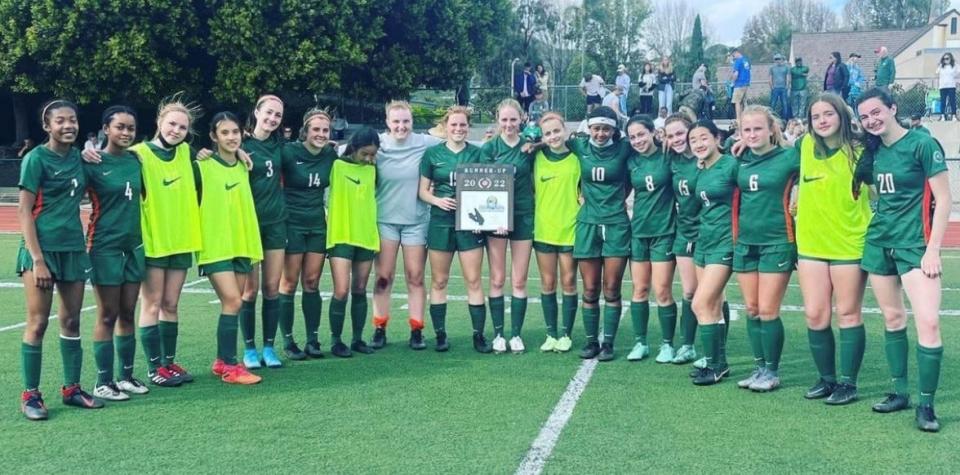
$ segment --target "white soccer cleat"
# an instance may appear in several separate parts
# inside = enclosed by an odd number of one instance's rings
[[[120,390],[114,382],[110,382],[110,383],[96,387],[93,392],[94,396],[104,400],[115,401],[122,401],[129,400],[130,396]]]
[[[496,335],[492,342],[492,349],[494,353],[503,353],[507,351],[507,342],[505,338],[501,335]]]
[[[509,344],[510,349],[513,353],[517,354],[525,352],[525,348],[524,344],[522,340],[519,336],[515,336],[510,339]]]

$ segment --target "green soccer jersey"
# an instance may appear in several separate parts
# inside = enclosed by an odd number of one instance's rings
[[[669,151],[667,153],[671,166],[673,195],[676,203],[676,234],[687,241],[697,241],[699,224],[700,200],[695,195],[699,172],[697,158],[684,156]]]
[[[794,220],[790,212],[790,197],[800,169],[800,159],[798,150],[792,147],[788,148],[776,147],[762,156],[748,150],[741,159],[738,172],[738,186],[741,191],[741,201],[738,217],[738,242],[749,245],[765,245],[786,244],[795,242]]]
[[[326,229],[326,217],[324,207],[324,194],[330,183],[330,175],[333,164],[337,158],[336,149],[331,145],[327,145],[314,156],[301,142],[287,143],[282,150],[282,170],[286,208],[289,214],[287,222],[288,227],[299,230],[322,232]]]
[[[483,160],[480,148],[474,145],[467,143],[464,149],[456,153],[450,150],[445,142],[426,149],[420,165],[420,175],[432,181],[434,189],[432,194],[439,198],[456,198],[456,169],[459,164],[479,163]],[[455,211],[446,211],[434,206],[431,210],[431,223],[436,225],[454,227],[455,219]]]
[[[101,164],[82,164],[87,180],[87,190],[92,206],[92,211],[87,229],[87,246],[90,251],[130,251],[143,244],[140,220],[140,200],[142,188],[141,163],[136,155],[128,151],[117,156],[101,151]]]
[[[259,223],[262,226],[281,222],[287,218],[287,212],[280,179],[282,163],[282,150],[287,143],[272,134],[265,140],[259,140],[253,137],[247,137],[243,142],[242,149],[246,151],[253,163],[253,168],[250,172],[250,183]]]
[[[522,140],[515,146],[510,148],[503,140],[499,135],[483,145],[481,149],[485,161],[492,163],[511,165],[515,166],[514,183],[514,214],[528,214],[533,212],[534,204],[532,175],[533,163],[533,158],[521,150],[526,141]]]
[[[79,205],[86,186],[86,180],[79,151],[72,147],[65,156],[61,156],[44,146],[37,146],[25,156],[21,165],[19,188],[34,193],[36,197],[32,212],[34,217],[37,237],[42,251],[50,252],[73,251],[84,251],[83,229],[80,218]]]
[[[672,173],[669,159],[659,150],[655,150],[652,154],[646,156],[634,152],[628,162],[631,183],[634,194],[632,225],[632,236],[642,238],[669,235],[675,231],[675,212],[672,187]]]
[[[931,136],[912,130],[890,147],[881,145],[874,158],[872,176],[878,195],[876,211],[868,227],[866,239],[871,244],[888,248],[907,248],[924,246],[930,237],[934,203],[928,179],[947,170],[943,151],[939,143]],[[951,206],[943,202],[942,206]]]
[[[696,194],[701,203],[701,209],[699,217],[699,234],[697,243],[698,249],[702,249],[708,252],[733,249],[734,229],[733,209],[739,202],[739,191],[737,184],[739,165],[736,159],[728,155],[723,155],[711,166],[700,171],[696,187]]]
[[[632,150],[627,140],[620,140],[603,147],[597,147],[584,138],[567,140],[566,146],[580,158],[581,176],[581,190],[584,202],[577,216],[578,222],[589,224],[606,224],[629,223],[629,218],[625,208],[626,192],[629,182],[629,172],[627,168],[627,162]]]

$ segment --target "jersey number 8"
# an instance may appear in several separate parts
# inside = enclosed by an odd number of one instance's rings
[[[648,174],[645,178],[645,184],[647,191],[651,192],[655,190],[655,185],[653,180],[653,176],[649,175]]]
[[[703,202],[705,207],[710,207],[711,203],[705,191],[700,191],[700,196]]]

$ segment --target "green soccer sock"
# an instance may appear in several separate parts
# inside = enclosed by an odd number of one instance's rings
[[[919,404],[933,404],[935,393],[937,389],[941,370],[941,364],[943,356],[943,347],[931,348],[925,347],[918,344],[917,350],[919,389],[920,393]]]
[[[706,358],[707,366],[712,369],[718,369],[718,351],[717,344],[718,340],[716,337],[721,330],[718,324],[704,324],[700,326],[700,336]]]
[[[556,293],[541,293],[541,302],[547,334],[553,338],[558,338],[557,326],[559,313],[558,304],[556,297]]]
[[[595,343],[598,342],[599,331],[600,311],[599,306],[589,307],[584,306],[582,309],[583,323],[587,342]]]
[[[849,328],[843,328],[839,329],[840,341],[840,382],[856,385],[865,350],[866,339],[865,328],[862,324],[858,326]]]
[[[329,315],[332,343],[342,343],[342,335],[345,319],[347,300],[345,299],[341,300],[334,297],[330,299],[329,310]]]
[[[309,343],[318,343],[318,333],[320,324],[322,309],[322,300],[318,291],[303,291],[301,303],[306,333],[306,341]]]
[[[64,386],[71,386],[80,382],[82,363],[82,349],[80,337],[67,337],[60,335],[60,348],[63,365]]]
[[[648,300],[640,302],[632,301],[630,305],[631,320],[635,336],[635,341],[647,345],[647,333],[649,321],[650,308]]]
[[[907,363],[908,351],[908,344],[906,328],[895,331],[885,330],[885,352],[892,380],[894,384],[895,392],[900,395],[909,395]]]
[[[673,345],[677,320],[677,306],[675,302],[667,306],[658,306],[658,319],[661,327],[662,335],[662,342],[671,346]]]
[[[468,304],[468,309],[471,320],[473,331],[473,333],[483,335],[486,317],[486,306],[482,304],[476,305]],[[501,333],[503,322],[502,317],[501,315],[500,327]],[[502,311],[503,301],[501,296],[500,301]]]
[[[685,345],[694,346],[698,324],[695,314],[692,309],[692,300],[682,299],[681,316],[682,338],[683,336],[682,344]]]
[[[429,311],[432,324],[436,333],[445,332],[445,325],[447,309],[447,303],[443,303],[441,304],[430,304]]]
[[[162,365],[162,350],[161,339],[158,325],[151,325],[149,326],[140,327],[140,338],[144,353],[147,360],[148,368],[153,373],[158,367]]]
[[[835,345],[834,334],[830,326],[822,330],[814,330],[808,328],[807,332],[809,345],[813,359],[818,371],[820,378],[831,383],[836,382]]]
[[[42,365],[42,344],[38,345],[32,345],[23,341],[21,345],[22,375],[23,382],[25,390],[35,390],[39,388]]]
[[[526,314],[528,301],[527,297],[511,297],[511,337],[520,337]]]
[[[269,299],[265,297],[262,302],[261,313],[263,332],[263,347],[273,347],[277,331],[280,314],[280,298]]]
[[[714,332],[714,339],[716,347],[715,363],[718,368],[727,368],[728,364],[726,350],[726,337],[728,324],[718,322]]]
[[[128,380],[133,377],[133,373],[136,345],[136,339],[133,333],[128,335],[114,335],[114,345],[116,349],[120,379],[124,380]]]
[[[238,328],[239,324],[237,315],[221,314],[219,317],[217,331],[217,357],[225,363],[229,365],[237,365],[237,344]]]
[[[256,331],[256,300],[252,301],[242,300],[241,308],[238,316],[240,328],[243,338],[245,350],[256,349],[255,339]]]
[[[761,327],[762,323],[758,316],[748,315],[746,320],[748,337],[753,355],[755,365],[757,368],[761,368],[765,367],[765,363],[761,333]]]
[[[104,341],[94,341],[93,346],[96,368],[97,366],[97,379],[96,386],[100,386],[105,385],[113,381],[114,346],[112,338]]]
[[[563,329],[562,336],[571,337],[572,334],[578,307],[578,294],[573,294],[569,295],[565,294],[562,297],[562,312]]]
[[[776,375],[778,371],[784,343],[784,327],[781,319],[778,317],[769,321],[762,321],[761,328],[761,335],[764,359],[767,371]]]
[[[163,358],[163,364],[168,365],[173,363],[175,359],[177,346],[178,334],[178,322],[174,321],[166,321],[160,320],[158,325],[161,338],[161,347]]]
[[[491,320],[494,332],[494,336],[502,335],[503,333],[505,318],[505,309],[504,296],[498,297],[489,297],[488,299],[489,303]]]
[[[288,294],[280,293],[278,298],[279,302],[279,314],[278,325],[285,345],[289,345],[294,342],[293,333],[294,307],[294,295]]]
[[[367,297],[365,293],[351,293],[351,312],[352,334],[352,341],[357,342],[362,340],[362,334],[367,319],[368,307]]]
[[[605,304],[603,310],[603,315],[604,343],[612,345],[614,344],[618,329],[621,317],[622,309],[619,305],[615,306],[609,304]]]

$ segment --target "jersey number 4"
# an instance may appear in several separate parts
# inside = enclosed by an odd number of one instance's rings
[[[888,194],[895,193],[895,187],[893,175],[892,173],[881,173],[877,175],[878,192],[881,194]]]
[[[127,181],[125,187],[124,196],[126,196],[128,200],[128,201],[132,200],[133,195],[131,186],[129,181]]]

